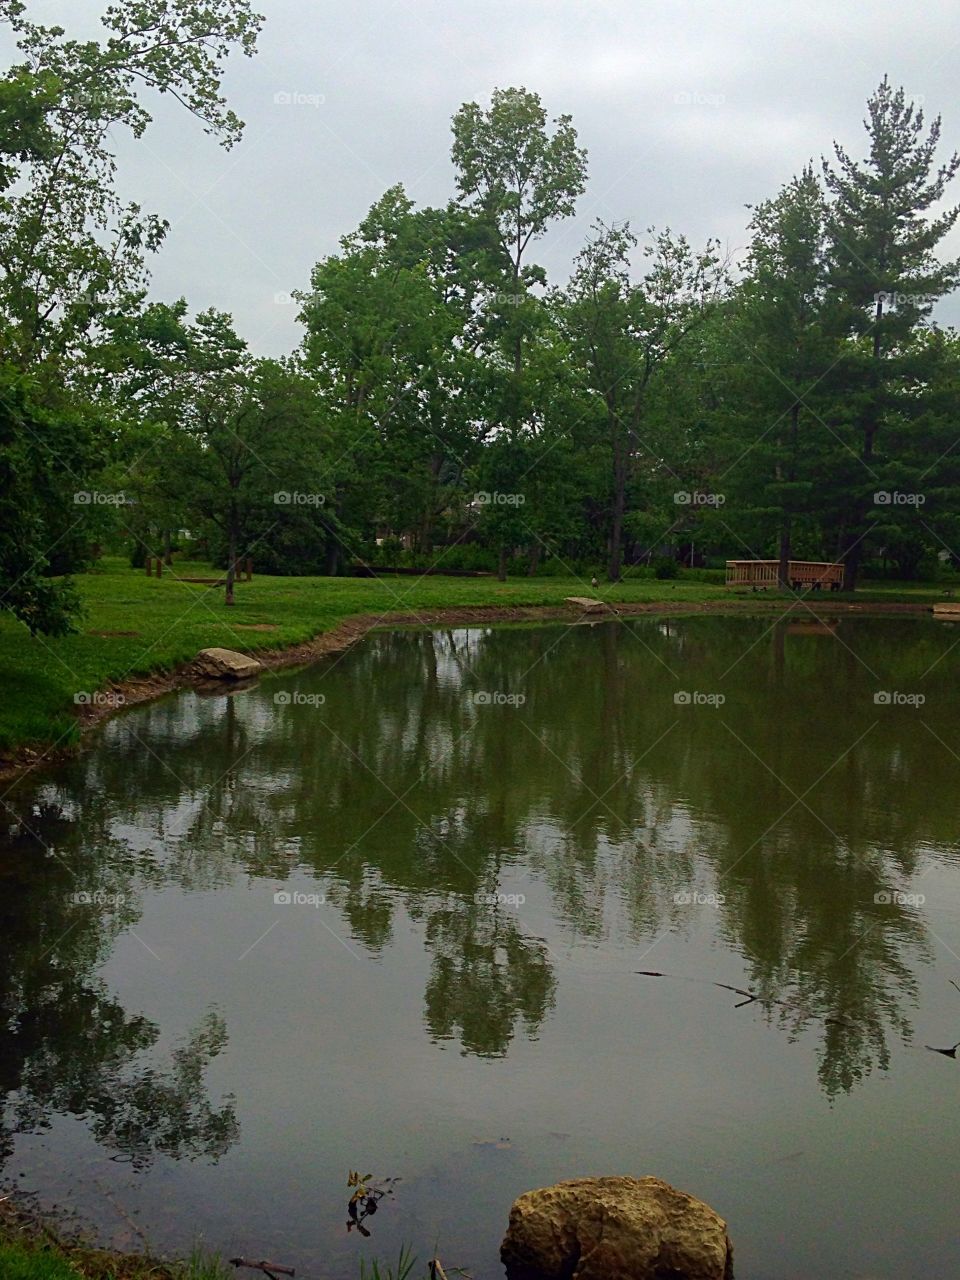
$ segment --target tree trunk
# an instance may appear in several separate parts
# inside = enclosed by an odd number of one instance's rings
[[[228,540],[228,558],[226,574],[226,585],[225,604],[232,607],[235,603],[234,588],[236,576],[237,542],[237,535],[235,519],[231,519]]]
[[[791,557],[791,518],[788,513],[784,513],[781,524],[779,550],[778,581],[781,589],[789,589],[791,585],[789,573],[789,564]]]
[[[542,549],[542,544],[537,540],[530,549],[528,565],[528,576],[533,576],[537,573],[541,559]]]
[[[420,554],[426,556],[432,555],[433,547],[433,512],[424,513],[417,536],[417,549]]]
[[[324,575],[333,577],[338,575],[340,560],[340,545],[335,535],[330,534],[327,539],[325,547],[325,552]]]
[[[789,564],[791,557],[792,512],[785,508],[781,514],[781,521],[779,551],[778,578],[779,586],[785,590],[790,588]],[[799,431],[800,401],[795,401],[791,407],[787,475],[791,482],[796,481],[797,463],[797,451]],[[777,468],[777,481],[782,478],[779,462]]]
[[[862,545],[860,536],[856,534],[855,541],[851,541],[849,534],[845,541],[845,549],[842,556],[844,566],[842,590],[846,592],[855,592],[857,585],[861,559]],[[860,517],[858,512],[857,525],[860,521]]]
[[[611,582],[619,582],[621,575],[623,528],[623,519],[625,508],[626,468],[626,453],[622,440],[614,439],[614,488],[609,550],[608,577]]]
[[[163,532],[163,541],[164,549],[163,553],[164,563],[168,566],[172,564],[171,529],[165,528]]]
[[[874,449],[874,439],[880,423],[880,399],[882,392],[882,368],[883,356],[880,338],[880,324],[883,314],[883,297],[878,293],[877,298],[873,339],[873,397],[865,415],[863,443],[861,456],[869,471]],[[862,558],[865,515],[862,503],[858,500],[854,507],[851,532],[846,537],[843,557],[844,567],[842,590],[852,592],[856,590]]]
[[[507,578],[507,562],[508,550],[505,544],[501,543],[499,550],[497,575],[499,582],[505,582]]]

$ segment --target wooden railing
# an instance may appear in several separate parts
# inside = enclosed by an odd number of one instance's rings
[[[838,590],[843,578],[843,565],[839,563],[790,560],[788,564],[788,577],[790,585],[796,588],[818,588],[829,587]],[[726,586],[776,587],[779,579],[779,562],[774,560],[728,560],[726,564]]]

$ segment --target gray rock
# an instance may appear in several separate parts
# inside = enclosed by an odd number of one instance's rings
[[[263,665],[255,658],[229,649],[214,647],[201,650],[194,661],[194,669],[197,674],[207,678],[237,680],[245,679],[259,674]]]
[[[565,603],[583,612],[590,613],[605,612],[608,608],[607,604],[601,600],[587,597],[572,596],[565,598]]]

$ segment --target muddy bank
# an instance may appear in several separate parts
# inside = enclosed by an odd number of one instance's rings
[[[768,600],[752,595],[747,599],[688,602],[653,601],[610,604],[607,613],[584,617],[568,606],[463,606],[354,616],[310,640],[275,650],[259,649],[249,651],[269,670],[306,665],[321,658],[345,651],[374,629],[413,626],[441,627],[504,623],[566,622],[573,624],[642,615],[731,614],[791,614],[809,620],[829,619],[851,614],[929,614],[930,604],[902,602],[880,603],[818,600],[815,605],[808,601]],[[107,685],[92,702],[78,708],[76,718],[81,730],[81,744],[20,747],[0,760],[0,780],[10,781],[39,767],[57,764],[82,748],[82,736],[113,714],[183,688],[197,686],[202,682],[191,661],[170,671],[135,677]]]
[[[0,1244],[19,1250],[14,1262],[30,1268],[36,1263],[39,1275],[43,1259],[52,1255],[75,1270],[78,1277],[86,1277],[90,1280],[187,1280],[188,1272],[186,1265],[152,1256],[143,1237],[144,1253],[124,1253],[98,1247],[92,1234],[66,1210],[42,1211],[35,1198],[10,1189],[0,1199]],[[134,1232],[142,1237],[142,1232],[131,1222]]]

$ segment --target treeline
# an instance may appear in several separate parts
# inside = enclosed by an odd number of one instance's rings
[[[723,557],[779,559],[784,583],[789,558],[843,560],[846,589],[854,589],[865,564],[908,577],[935,572],[956,545],[958,339],[931,318],[937,302],[957,285],[958,266],[937,252],[959,211],[943,202],[960,160],[938,158],[941,129],[885,78],[869,101],[862,159],[839,146],[751,210],[748,249],[736,264],[713,241],[697,247],[675,231],[596,224],[565,282],[551,281],[536,260],[537,242],[572,213],[587,184],[587,158],[569,116],[549,119],[537,94],[518,88],[494,91],[489,107],[466,103],[453,118],[454,189],[445,207],[416,208],[401,186],[391,187],[296,295],[305,336],[298,350],[280,361],[255,357],[225,314],[147,301],[145,258],[161,244],[166,225],[115,198],[109,132],[122,125],[139,135],[150,121],[137,90],[146,81],[175,94],[229,146],[242,128],[219,94],[220,63],[233,46],[252,54],[260,21],[244,0],[127,0],[108,11],[114,35],[103,44],[78,44],[26,20],[21,4],[3,4],[26,56],[0,83],[0,586],[4,604],[36,630],[62,630],[73,610],[66,573],[86,567],[97,546],[125,547],[136,564],[185,540],[226,568],[231,600],[234,564],[250,556],[262,572],[337,574],[362,565],[621,575],[630,564]],[[199,23],[219,34],[197,45]]]

